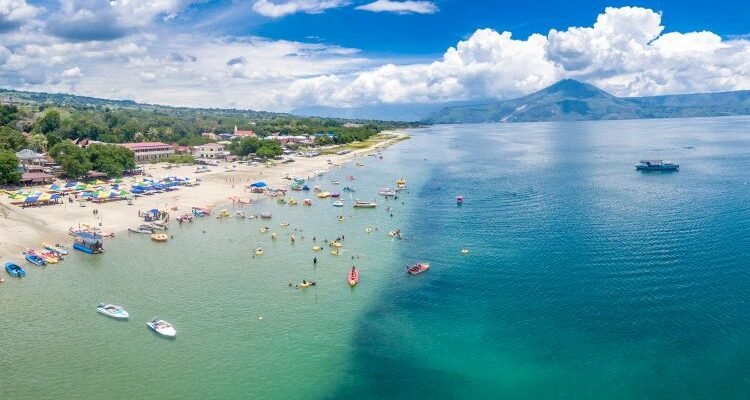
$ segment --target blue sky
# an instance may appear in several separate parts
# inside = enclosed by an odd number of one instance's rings
[[[536,90],[565,77],[588,81],[620,96],[750,89],[750,2],[648,1],[537,1],[530,5],[507,1],[463,0],[0,0],[0,86],[27,90],[64,92],[176,105],[252,108],[282,111],[309,105],[352,106],[381,103],[426,102],[514,97]]]

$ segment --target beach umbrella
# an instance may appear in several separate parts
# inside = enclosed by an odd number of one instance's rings
[[[103,199],[109,197],[108,193],[104,191],[99,191],[96,197],[100,199]]]
[[[51,198],[51,194],[47,193],[46,193],[39,196],[39,201],[49,201]]]
[[[38,195],[31,195],[33,196],[29,196],[23,201],[26,203],[32,203],[37,202],[40,196]]]

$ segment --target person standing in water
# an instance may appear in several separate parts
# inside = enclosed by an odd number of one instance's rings
[[[314,257],[313,262],[315,264],[317,264],[317,257]]]

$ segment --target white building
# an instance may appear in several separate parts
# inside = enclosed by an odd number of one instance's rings
[[[193,153],[196,158],[211,159],[221,159],[225,158],[230,154],[225,149],[224,145],[217,143],[210,143],[199,146],[195,146],[193,149]]]

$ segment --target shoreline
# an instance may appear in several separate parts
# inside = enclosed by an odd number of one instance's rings
[[[401,141],[408,139],[409,135],[404,131],[384,131],[378,135],[393,135],[364,148],[351,150],[348,154],[322,154],[313,158],[297,158],[294,163],[278,164],[271,167],[236,164],[236,168],[231,170],[225,169],[233,163],[222,162],[207,173],[196,175],[193,164],[167,169],[164,163],[143,165],[145,174],[155,177],[170,175],[202,179],[200,185],[192,187],[181,187],[176,191],[144,196],[135,199],[131,207],[124,200],[98,204],[89,202],[82,208],[77,202],[69,203],[66,198],[62,205],[27,208],[11,205],[7,196],[0,197],[0,262],[12,261],[23,261],[22,252],[29,248],[39,248],[42,242],[72,244],[69,228],[85,224],[101,227],[102,231],[115,233],[115,237],[127,232],[128,227],[136,226],[143,222],[138,218],[138,212],[155,208],[168,211],[173,218],[190,211],[192,207],[214,208],[223,204],[231,204],[231,197],[255,198],[246,186],[255,181],[263,180],[272,187],[287,188],[288,184],[284,176],[307,178],[317,172],[327,172],[355,159],[377,152]],[[27,188],[31,191],[46,191],[48,185]],[[99,210],[95,215],[93,209]]]

